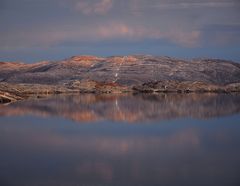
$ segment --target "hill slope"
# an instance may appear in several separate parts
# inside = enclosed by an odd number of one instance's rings
[[[145,55],[139,55],[137,56],[115,57],[100,58],[92,56],[75,56],[62,61],[52,62],[46,62],[46,61],[34,64],[12,63],[0,63],[1,72],[0,75],[0,79],[5,82],[14,83],[29,83],[52,84],[60,83],[60,81],[89,79],[91,80],[103,82],[117,82],[118,84],[129,85],[133,85],[145,83],[151,81],[169,80],[186,81],[197,81],[222,85],[232,83],[240,82],[240,64],[227,61],[210,59],[186,61],[167,57],[157,57]]]
[[[76,56],[60,61],[51,62],[45,61],[33,64],[28,64],[13,62],[0,62],[0,92],[14,93],[13,89],[22,90],[19,92],[24,92],[29,94],[42,93],[81,92],[121,92],[125,91],[146,92],[195,92],[199,91],[226,92],[239,91],[240,77],[240,64],[229,61],[212,59],[203,59],[187,61],[168,57],[159,57],[147,55],[134,55],[132,56],[116,56],[103,58],[92,56]],[[29,86],[29,84],[34,86]]]

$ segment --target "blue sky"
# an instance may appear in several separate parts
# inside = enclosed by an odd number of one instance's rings
[[[75,55],[81,55],[85,54],[103,56],[138,54],[147,54],[160,55],[183,58],[196,58],[200,57],[209,58],[218,58],[234,60],[240,62],[240,0],[130,0],[0,0],[0,61],[20,61],[31,62],[45,60],[56,60],[65,58]]]

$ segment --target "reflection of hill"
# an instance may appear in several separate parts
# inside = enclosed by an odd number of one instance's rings
[[[6,106],[1,106],[0,115],[5,116],[32,114],[44,117],[57,116],[73,120],[79,122],[89,122],[94,121],[109,120],[126,122],[155,121],[185,117],[202,118],[208,118],[228,115],[235,114],[240,112],[240,95],[226,94],[175,94],[147,95],[123,96],[113,95],[99,95],[87,94],[89,95],[73,96],[60,96],[37,100],[31,100],[19,102]]]

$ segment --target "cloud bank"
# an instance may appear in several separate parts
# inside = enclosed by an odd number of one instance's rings
[[[118,44],[125,44],[126,49],[131,43],[135,43],[136,52],[140,44],[143,51],[154,46],[159,48],[168,47],[172,51],[176,53],[184,49],[194,49],[196,54],[205,47],[208,53],[210,46],[218,53],[216,47],[225,48],[225,51],[230,53],[240,48],[240,0],[204,0],[200,1],[192,0],[122,0],[120,1],[114,0],[11,0],[1,0],[0,22],[5,26],[0,26],[0,54],[5,54],[4,52],[23,48],[30,51],[32,46],[40,48],[47,47],[58,49],[57,47],[67,47],[73,43],[80,48],[89,45],[100,45],[103,43],[111,44],[111,49],[118,48]],[[150,46],[151,42],[155,44]]]
[[[112,7],[113,3],[113,1],[111,0],[103,0],[92,2],[80,0],[76,2],[75,7],[76,10],[81,12],[82,14],[89,15],[95,14],[98,15],[102,15],[108,13]]]

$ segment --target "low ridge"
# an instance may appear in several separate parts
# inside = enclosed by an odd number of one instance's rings
[[[129,56],[113,56],[109,57],[83,56],[76,56],[63,60],[51,62],[45,61],[34,64],[30,64],[6,62],[0,62],[1,71],[0,76],[0,91],[10,93],[6,87],[21,87],[20,89],[32,94],[37,93],[34,88],[29,89],[28,85],[34,85],[38,94],[47,92],[42,88],[48,87],[48,92],[54,93],[75,92],[108,93],[131,92],[236,92],[240,91],[240,64],[230,61],[215,59],[194,59],[190,61],[166,57],[146,55],[133,55]]]

